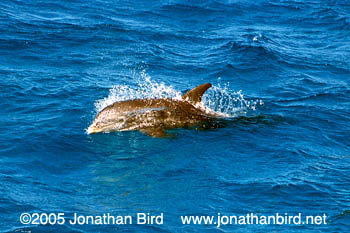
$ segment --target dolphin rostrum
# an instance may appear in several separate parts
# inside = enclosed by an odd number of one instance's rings
[[[215,118],[219,116],[207,112],[199,107],[198,107],[202,97],[206,90],[212,86],[209,82],[198,86],[195,88],[189,91],[179,100],[170,98],[152,99],[136,99],[116,102],[106,107],[98,113],[93,123],[88,127],[87,132],[89,134],[104,132],[121,131],[138,130],[150,136],[157,137],[161,137],[166,136],[165,130],[169,129],[189,127],[193,127],[203,123],[211,122]]]

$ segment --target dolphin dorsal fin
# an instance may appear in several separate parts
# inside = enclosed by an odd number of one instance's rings
[[[187,100],[194,103],[201,102],[201,99],[206,90],[212,86],[210,83],[206,83],[201,85],[200,85],[192,89],[185,94],[182,98],[185,100]]]

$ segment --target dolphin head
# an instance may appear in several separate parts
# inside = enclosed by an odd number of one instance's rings
[[[103,127],[99,126],[101,125],[95,122],[94,122],[88,127],[87,131],[86,129],[87,134],[91,134],[98,133],[103,131]]]
[[[117,130],[122,128],[125,118],[122,114],[119,113],[112,108],[108,108],[103,109],[96,117],[92,124],[90,125],[86,131],[89,134],[91,134],[103,132],[108,132]]]

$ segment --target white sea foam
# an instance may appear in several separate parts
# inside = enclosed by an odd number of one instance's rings
[[[226,83],[222,86],[219,78],[217,84],[215,84],[203,95],[201,104],[204,105],[205,109],[212,112],[217,113],[225,117],[234,117],[246,114],[251,111],[256,111],[258,106],[263,105],[263,101],[258,99],[253,99],[253,100],[245,98],[243,94],[242,90],[236,91],[231,90],[228,83]]]
[[[172,86],[168,86],[162,82],[158,83],[151,80],[151,78],[145,71],[141,71],[140,76],[134,76],[138,81],[138,86],[134,87],[126,85],[116,85],[111,88],[108,96],[103,99],[96,101],[95,104],[96,109],[98,112],[107,106],[113,103],[118,101],[122,101],[132,99],[144,99],[149,98],[153,99],[158,98],[168,98],[181,99],[182,95],[180,91],[176,91]]]
[[[211,114],[215,114],[224,117],[234,117],[245,114],[250,111],[255,111],[258,106],[264,103],[260,100],[247,100],[242,93],[242,91],[233,91],[229,88],[229,84],[227,83],[222,87],[220,83],[220,79],[217,80],[219,81],[206,91],[207,92],[203,95],[202,102],[196,106]],[[182,100],[182,93],[174,89],[173,86],[169,86],[162,82],[154,82],[151,78],[145,71],[141,71],[137,79],[138,85],[134,87],[126,85],[116,85],[111,88],[108,96],[95,102],[96,111],[98,112],[107,106],[115,102],[133,99],[143,99],[150,98],[148,99],[163,98],[171,98],[175,100]]]

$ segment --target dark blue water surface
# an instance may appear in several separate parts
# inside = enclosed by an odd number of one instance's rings
[[[0,209],[0,232],[7,232],[222,232],[350,232],[350,3],[346,1],[327,0],[207,1],[111,1],[49,0],[37,1],[1,0],[0,5]],[[231,116],[220,128],[208,130],[179,129],[172,131],[177,136],[168,138],[152,138],[137,132],[121,132],[105,134],[87,135],[85,131],[100,108],[113,100],[135,98],[142,96],[171,95],[175,90],[182,93],[206,81],[215,85],[205,98],[207,105]],[[156,214],[164,213],[164,225],[56,225],[50,226],[22,225],[18,217],[23,213],[63,213],[70,219],[74,213],[85,215],[134,215],[140,212]],[[228,225],[218,228],[214,225],[182,225],[180,215],[218,215],[244,215],[251,212],[260,215],[288,214],[327,215],[327,225]]]

